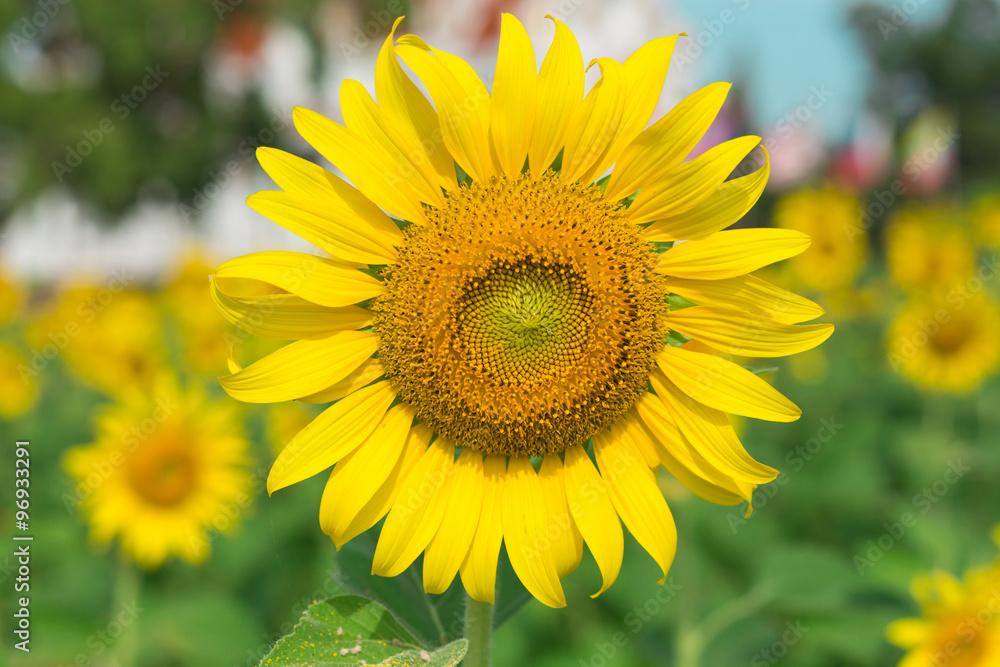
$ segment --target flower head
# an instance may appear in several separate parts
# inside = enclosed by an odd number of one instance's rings
[[[711,124],[729,89],[724,83],[704,87],[648,128],[676,37],[652,40],[623,63],[598,58],[601,80],[584,96],[584,66],[576,38],[557,20],[554,41],[537,73],[533,48],[520,22],[504,14],[497,67],[490,92],[468,64],[412,35],[386,38],[375,69],[376,102],[357,81],[345,81],[340,94],[344,126],[303,108],[293,114],[298,131],[349,178],[353,186],[316,165],[277,150],[259,149],[259,161],[284,191],[256,193],[249,205],[332,255],[330,259],[284,252],[260,253],[225,262],[213,276],[213,294],[227,319],[264,337],[296,341],[220,381],[231,396],[248,402],[334,402],[283,449],[271,471],[267,488],[272,492],[333,467],[320,505],[320,525],[339,547],[384,518],[372,571],[394,577],[424,552],[424,588],[438,594],[459,575],[472,598],[493,602],[498,553],[504,543],[515,571],[531,593],[550,607],[566,605],[560,579],[579,565],[585,541],[601,569],[604,590],[616,579],[622,562],[622,520],[667,575],[676,547],[675,525],[655,478],[662,465],[702,498],[729,505],[750,501],[754,488],[778,474],[745,452],[726,412],[785,422],[799,417],[798,409],[758,376],[719,356],[676,347],[690,337],[720,352],[746,356],[782,356],[814,347],[831,334],[831,325],[797,325],[822,314],[820,307],[749,274],[804,250],[810,241],[803,232],[767,229],[723,230],[741,218],[758,199],[768,177],[767,163],[745,177],[726,180],[760,139],[740,137],[683,162]],[[400,59],[422,80],[431,101],[404,72]]]
[[[891,275],[900,288],[908,292],[919,292],[924,290],[948,288],[969,280],[975,273],[976,252],[968,230],[959,224],[957,211],[946,205],[910,207],[900,211],[887,230],[887,257]]]

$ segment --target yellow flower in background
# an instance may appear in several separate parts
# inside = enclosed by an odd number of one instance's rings
[[[989,566],[971,570],[961,582],[949,573],[939,571],[918,576],[913,580],[911,589],[923,612],[923,617],[897,620],[888,627],[887,634],[890,641],[908,651],[898,667],[993,667],[1000,664],[1000,560]]]
[[[7,275],[0,271],[0,325],[8,323],[14,319],[20,312],[24,304],[24,290],[12,277]]]
[[[7,419],[12,419],[28,412],[33,406],[37,397],[37,383],[34,376],[28,371],[30,362],[17,347],[0,341],[0,417]]]
[[[957,211],[945,205],[931,206],[912,206],[901,211],[894,219],[887,231],[887,257],[890,273],[899,287],[908,292],[945,288],[965,282],[974,276],[976,268],[976,251],[968,231],[960,222]]]
[[[108,408],[97,418],[97,434],[93,444],[76,447],[66,452],[63,465],[75,479],[74,495],[68,496],[67,507],[83,510],[89,521],[93,541],[102,545],[118,537],[123,550],[144,568],[156,569],[174,555],[194,564],[204,561],[209,553],[212,532],[224,533],[234,527],[250,501],[247,451],[248,445],[243,432],[242,419],[232,403],[208,400],[201,390],[182,391],[173,378],[158,377],[154,390],[143,396],[132,396]]]
[[[209,277],[214,268],[198,257],[183,262],[174,276],[163,292],[164,302],[177,324],[180,341],[187,366],[198,375],[217,375],[226,371],[226,359],[230,352],[228,341],[233,338],[233,328],[220,314],[214,305],[209,289]]]
[[[992,194],[980,198],[973,206],[970,211],[973,234],[976,242],[993,249],[1000,249],[1000,194]]]
[[[937,292],[912,299],[890,326],[888,337],[889,362],[892,368],[903,373],[918,386],[944,391],[959,393],[972,391],[1000,366],[1000,306],[979,294],[968,298],[956,291],[947,295]]]
[[[867,235],[860,223],[861,204],[854,195],[829,187],[814,189],[805,189],[783,196],[777,203],[773,220],[777,227],[804,232],[813,239],[809,249],[784,264],[794,284],[826,292],[850,285],[864,265],[867,255]]]
[[[741,445],[727,413],[777,421],[798,419],[800,411],[765,381],[719,356],[664,345],[668,332],[741,357],[775,357],[811,349],[831,335],[831,324],[797,325],[824,313],[817,305],[750,275],[757,269],[805,251],[810,239],[799,231],[772,229],[723,230],[741,218],[757,200],[768,178],[767,164],[743,178],[725,180],[759,142],[757,137],[734,138],[685,163],[723,103],[729,84],[707,85],[647,129],[677,37],[652,40],[624,62],[598,58],[601,80],[584,96],[584,64],[574,35],[556,20],[556,36],[537,74],[533,48],[520,22],[505,13],[492,95],[467,63],[410,35],[385,40],[374,71],[378,104],[358,81],[345,81],[340,94],[345,126],[302,108],[293,113],[297,130],[357,186],[305,160],[271,148],[257,151],[263,166],[284,191],[256,193],[248,205],[332,255],[332,259],[287,252],[262,252],[225,262],[214,275],[212,293],[226,318],[259,336],[296,341],[220,381],[231,397],[250,402],[334,402],[283,449],[269,475],[270,493],[333,467],[320,505],[320,525],[339,547],[384,518],[372,571],[395,577],[423,553],[424,589],[439,594],[459,575],[471,598],[493,602],[498,553],[503,542],[520,581],[543,603],[557,608],[567,604],[560,580],[579,565],[586,541],[603,575],[603,592],[619,575],[623,550],[622,521],[666,573],[676,550],[676,529],[655,475],[662,464],[698,496],[728,506],[750,501],[754,488],[775,478],[777,471],[754,460]],[[671,293],[695,303],[692,307],[667,309]],[[414,71],[431,95],[428,101],[398,61]]]
[[[69,368],[81,378],[114,396],[135,392],[144,393],[149,390],[158,374],[166,366],[166,354],[162,338],[162,320],[159,309],[148,295],[137,290],[111,287],[75,287],[60,294],[52,308],[29,325],[26,335],[32,350],[32,370],[38,375],[57,358],[61,358]]]

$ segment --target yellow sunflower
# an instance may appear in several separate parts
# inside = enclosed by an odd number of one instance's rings
[[[891,275],[899,287],[908,292],[945,288],[967,281],[975,275],[976,252],[969,233],[959,222],[957,212],[948,205],[912,206],[899,212],[887,230],[887,259]]]
[[[64,497],[68,509],[83,509],[89,520],[92,540],[102,545],[119,536],[122,549],[144,568],[156,569],[174,554],[193,564],[202,562],[210,552],[210,535],[231,530],[250,501],[247,448],[241,417],[231,402],[209,401],[200,389],[182,390],[173,378],[158,377],[153,391],[143,396],[133,395],[107,408],[98,418],[95,442],[68,450],[64,458],[65,469],[74,477],[75,485],[71,494]]]
[[[518,20],[504,13],[492,92],[464,61],[411,35],[384,41],[375,69],[376,102],[359,82],[346,80],[340,92],[344,126],[303,108],[294,111],[296,129],[351,180],[353,186],[314,164],[274,149],[257,151],[263,166],[284,191],[256,193],[248,205],[332,255],[332,259],[286,252],[263,252],[225,262],[214,275],[214,295],[227,318],[264,336],[297,341],[220,380],[229,395],[247,402],[335,401],[283,449],[269,475],[270,493],[333,467],[320,507],[320,524],[338,547],[384,518],[372,571],[395,577],[423,553],[424,590],[440,594],[459,573],[471,598],[492,603],[498,554],[502,543],[527,590],[548,606],[566,605],[560,578],[578,566],[586,542],[609,587],[621,568],[624,523],[666,574],[675,553],[677,532],[654,472],[662,465],[704,499],[731,505],[750,500],[755,486],[771,481],[778,472],[755,461],[740,444],[726,412],[786,422],[798,418],[800,410],[759,377],[725,359],[676,347],[689,337],[728,354],[770,358],[814,347],[831,335],[830,324],[794,325],[823,314],[819,306],[748,274],[806,249],[810,239],[799,231],[771,229],[722,230],[739,220],[757,200],[767,180],[768,166],[736,180],[726,180],[760,138],[736,138],[683,162],[714,119],[730,86],[709,84],[646,129],[659,96],[676,36],[651,40],[623,63],[598,58],[601,78],[584,97],[584,66],[574,34],[555,19],[555,39],[537,73],[531,42]],[[286,293],[256,295],[246,286],[257,280]],[[426,99],[399,61],[417,74],[432,98]]]
[[[5,342],[0,342],[0,418],[11,419],[24,414],[32,408],[37,397],[37,383],[34,375],[30,369],[30,360],[25,357],[17,347]]]
[[[192,258],[183,262],[163,293],[164,301],[169,312],[178,326],[179,338],[187,366],[198,375],[215,375],[226,370],[226,358],[229,346],[234,336],[233,328],[219,313],[215,307],[209,291],[209,276],[214,268],[199,258]]]
[[[977,242],[992,249],[1000,249],[1000,194],[991,194],[979,198],[971,209],[970,214],[974,237]]]
[[[1000,307],[982,295],[974,295],[969,299],[958,292],[944,293],[940,291],[913,298],[904,308],[890,327],[888,337],[889,362],[893,369],[902,372],[917,385],[938,390],[960,393],[972,391],[1000,365]]]
[[[825,292],[849,286],[863,266],[867,255],[867,234],[859,224],[861,207],[857,197],[828,186],[823,188],[801,190],[784,196],[777,203],[774,216],[775,225],[781,228],[804,232],[812,238],[812,244],[807,251],[790,260],[785,266],[795,284]]]
[[[940,571],[916,577],[912,583],[912,591],[923,612],[923,618],[909,618],[896,621],[887,628],[889,641],[908,651],[898,667],[993,667],[1000,664],[1000,560],[990,566],[976,569],[967,573],[963,583],[949,573]]]

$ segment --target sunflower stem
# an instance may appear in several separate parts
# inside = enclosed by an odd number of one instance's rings
[[[493,604],[480,602],[468,597],[466,605],[465,616],[464,634],[469,643],[467,654],[463,663],[464,667],[489,667],[492,663],[491,659],[493,627]]]
[[[118,565],[112,593],[112,606],[110,614],[111,623],[125,625],[122,620],[123,610],[138,610],[142,581],[142,575],[136,565],[123,556]],[[124,628],[120,636],[114,644],[109,656],[110,664],[116,667],[133,667],[136,662],[136,657],[138,650],[138,628]],[[136,621],[135,617],[129,617],[132,624]]]

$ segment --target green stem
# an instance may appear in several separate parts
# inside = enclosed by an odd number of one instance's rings
[[[123,557],[118,564],[112,595],[112,604],[110,616],[111,622],[122,623],[122,609],[138,609],[142,575],[136,565]],[[138,628],[134,627],[123,628],[122,632],[109,651],[109,660],[112,665],[123,667],[132,667],[135,663],[138,646]],[[131,621],[134,625],[137,619],[131,617]]]
[[[469,643],[468,649],[463,665],[467,667],[489,667],[492,663],[491,658],[493,627],[493,605],[467,598],[465,614],[465,621],[464,634]]]

